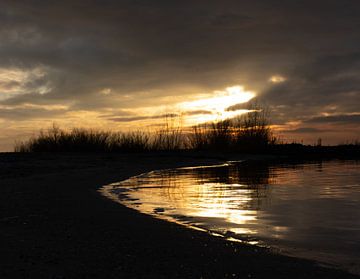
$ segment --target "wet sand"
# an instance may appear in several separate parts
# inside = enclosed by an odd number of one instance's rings
[[[0,278],[179,278],[360,278],[345,272],[320,266],[314,262],[279,255],[266,249],[226,241],[209,235],[203,232],[191,230],[178,225],[155,219],[149,216],[141,214],[102,197],[97,191],[103,185],[122,180],[150,170],[204,164],[218,163],[220,158],[208,158],[200,154],[136,154],[120,155],[98,154],[10,154],[0,154]]]

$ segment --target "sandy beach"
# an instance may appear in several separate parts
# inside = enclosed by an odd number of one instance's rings
[[[156,219],[127,208],[100,195],[97,191],[101,186],[152,170],[177,167],[219,163],[225,157],[217,156],[210,158],[196,153],[118,154],[27,154],[1,153],[0,161],[0,278],[162,278],[360,278],[345,272],[322,266],[310,261],[279,255],[267,249],[226,241],[203,232],[188,229],[179,225]]]

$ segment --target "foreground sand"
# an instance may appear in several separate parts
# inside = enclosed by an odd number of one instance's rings
[[[111,201],[98,194],[97,189],[103,185],[125,179],[131,176],[155,169],[214,163],[218,162],[219,158],[209,158],[194,154],[133,154],[129,155],[83,154],[10,154],[0,154],[0,278],[182,278],[360,278],[341,271],[322,267],[312,262],[274,254],[265,249],[228,242],[201,232],[191,230],[135,212]]]

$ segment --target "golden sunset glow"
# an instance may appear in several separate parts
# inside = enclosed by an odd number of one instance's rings
[[[232,106],[246,103],[257,95],[254,91],[246,91],[243,86],[235,85],[221,90],[215,90],[211,92],[201,93],[196,93],[189,95],[181,96],[178,98],[164,98],[162,104],[149,106],[141,106],[130,109],[124,109],[120,111],[125,115],[116,119],[125,130],[132,130],[142,128],[148,128],[150,129],[163,126],[165,124],[170,124],[175,127],[187,127],[208,122],[219,121],[235,117],[249,111],[246,109],[238,109]],[[110,89],[106,88],[99,93],[105,96],[113,93]],[[115,110],[109,112],[110,113],[116,114]],[[155,127],[155,121],[157,125]]]
[[[274,83],[281,83],[287,80],[286,79],[286,78],[280,75],[273,75],[275,76],[271,76],[269,79],[269,82]]]
[[[190,114],[187,118],[187,123],[192,125],[211,121],[219,121],[234,117],[242,113],[246,112],[246,110],[229,110],[230,107],[239,104],[245,103],[247,102],[256,96],[255,92],[249,91],[245,91],[243,86],[236,85],[235,86],[229,87],[222,91],[214,91],[212,96],[199,96],[203,97],[197,100],[180,103],[179,105],[182,110],[187,112]],[[194,112],[193,116],[190,112]]]
[[[234,86],[232,87],[228,87],[223,91],[215,91],[212,97],[202,99],[183,103],[181,105],[184,109],[189,110],[207,110],[220,113],[225,111],[229,107],[236,104],[243,103],[247,102],[255,96],[255,92],[245,91],[242,86]]]
[[[111,94],[111,90],[112,92],[111,88],[105,88],[103,89],[99,92],[99,93],[103,95],[107,95]]]

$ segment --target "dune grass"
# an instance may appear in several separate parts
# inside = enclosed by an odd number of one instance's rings
[[[194,126],[191,131],[186,132],[181,128],[167,128],[158,130],[152,133],[140,131],[126,133],[77,128],[67,131],[54,126],[47,130],[40,131],[39,134],[27,140],[15,143],[15,152],[135,152],[150,151],[193,150],[225,150],[230,149],[243,150],[247,150],[263,148],[272,143],[269,128],[249,127],[245,129],[239,126],[235,126],[227,120],[222,122],[214,123],[208,125]]]
[[[268,147],[277,143],[278,141],[272,132],[266,111],[255,109],[249,113],[234,119],[213,123],[206,125],[201,125],[194,127],[192,132],[189,136],[189,142],[192,149],[228,149],[245,151],[263,151]]]
[[[42,130],[39,134],[25,141],[17,142],[14,149],[15,152],[136,152],[162,150],[173,150],[184,149],[186,145],[180,130],[160,130],[154,133],[138,131],[125,133],[121,132],[115,132],[89,129],[77,128],[67,131],[54,126],[46,130]]]
[[[139,131],[126,133],[86,129],[75,129],[68,131],[55,127],[42,131],[37,135],[25,141],[16,143],[14,151],[17,152],[136,152],[159,151],[193,150],[218,151],[225,151],[249,153],[267,153],[284,155],[295,154],[299,155],[312,154],[341,154],[350,155],[354,157],[359,157],[360,153],[360,146],[359,142],[355,142],[334,146],[305,145],[298,143],[291,144],[278,141],[273,135],[271,129],[266,125],[260,125],[256,126],[250,125],[245,126],[241,119],[240,123],[226,121],[204,125],[194,126],[190,132],[179,128],[175,129],[162,129],[152,133]]]
[[[276,138],[274,137],[270,127],[268,111],[255,105],[248,113],[239,117],[234,119],[198,125],[186,130],[171,119],[167,119],[163,127],[152,133],[140,131],[126,133],[88,129],[76,128],[69,131],[61,129],[55,125],[50,129],[41,131],[39,134],[25,141],[15,143],[15,152],[127,152],[158,151],[162,150],[166,151],[187,149],[192,150],[219,150],[264,151],[267,147],[276,143]]]

